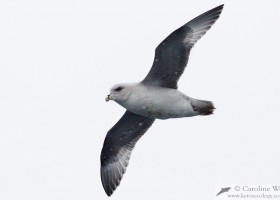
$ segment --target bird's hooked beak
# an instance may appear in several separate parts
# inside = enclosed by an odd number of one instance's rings
[[[107,95],[105,99],[105,100],[107,103],[110,99],[110,95]]]

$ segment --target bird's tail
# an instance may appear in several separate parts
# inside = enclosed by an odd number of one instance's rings
[[[210,101],[200,100],[196,99],[192,99],[191,102],[192,107],[194,111],[198,113],[198,115],[209,115],[213,114],[213,113],[215,109],[215,108],[212,102]]]

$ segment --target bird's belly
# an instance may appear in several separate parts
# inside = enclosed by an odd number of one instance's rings
[[[189,101],[185,98],[178,98],[178,96],[170,95],[166,95],[168,96],[161,96],[161,98],[151,96],[148,98],[142,99],[138,101],[133,100],[133,103],[127,105],[127,109],[137,114],[148,117],[160,119],[177,118],[191,116],[193,115],[193,111]]]
[[[170,112],[166,112],[168,111],[162,107],[147,105],[143,105],[141,110],[139,110],[139,114],[141,114],[148,117],[162,119],[166,119],[171,117]]]

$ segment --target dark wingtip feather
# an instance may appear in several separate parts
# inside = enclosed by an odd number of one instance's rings
[[[208,11],[209,12],[214,12],[216,9],[218,11],[223,9],[224,5],[225,4],[222,4]]]
[[[116,187],[112,187],[114,186],[110,184],[112,184],[112,179],[111,181],[109,180],[113,178],[110,175],[111,172],[109,171],[108,167],[101,167],[101,180],[105,193],[109,196],[111,196],[115,190],[117,186]]]
[[[212,21],[213,19],[213,23],[211,23],[212,26],[219,17],[223,9],[224,5],[223,3],[222,5],[220,5],[212,9],[207,11],[196,17],[187,23],[189,25],[193,24],[194,23],[201,23],[206,20],[206,21],[211,19]]]

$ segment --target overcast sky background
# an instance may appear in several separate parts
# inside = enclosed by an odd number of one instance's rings
[[[191,97],[213,101],[217,109],[214,115],[163,121],[157,120],[136,146],[131,158],[129,166],[120,186],[110,198],[118,200],[132,199],[136,200],[151,199],[212,199],[216,196],[215,186],[231,184],[279,184],[280,95],[279,22],[280,16],[279,1],[242,0],[228,1],[150,0],[132,1],[126,0],[88,1],[60,0],[30,1],[0,0],[0,7],[0,199],[7,200],[78,200],[99,200],[108,199],[102,187],[100,176],[100,164],[99,157],[106,133],[117,121],[125,110],[114,102],[105,103],[104,99],[112,85],[119,82],[134,82],[142,80],[152,65],[155,47],[170,33],[193,18],[212,8],[225,3],[221,17],[192,50],[189,62],[184,74],[179,81],[179,89]]]

